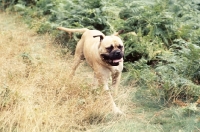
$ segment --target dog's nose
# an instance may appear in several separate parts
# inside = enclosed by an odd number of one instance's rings
[[[115,54],[117,56],[118,56],[122,53],[120,51],[116,51]]]

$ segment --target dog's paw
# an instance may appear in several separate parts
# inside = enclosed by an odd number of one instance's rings
[[[117,107],[113,108],[113,110],[114,114],[119,115],[126,115]]]

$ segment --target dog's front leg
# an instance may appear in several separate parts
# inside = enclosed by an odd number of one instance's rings
[[[114,90],[114,96],[117,96],[118,92],[118,87],[120,82],[121,76],[121,72],[116,71],[112,73],[112,87]]]
[[[110,102],[112,106],[112,109],[115,114],[123,114],[123,112],[117,107],[111,94],[110,90],[107,90],[103,92],[107,95],[108,99]],[[103,89],[108,89],[108,86],[107,85],[103,86],[106,87]]]
[[[103,85],[103,93],[105,93],[107,97],[109,103],[111,104],[113,112],[116,114],[123,114],[123,112],[117,107],[115,103],[112,95],[108,86],[108,83],[106,79],[103,79],[103,83],[101,80],[100,82],[102,83],[99,83]]]
[[[116,114],[124,114],[121,111],[116,105],[113,98],[109,88],[108,85],[108,81],[110,77],[110,71],[107,69],[100,67],[96,66],[94,67],[98,69],[94,69],[95,73],[95,77],[98,81],[99,86],[102,87],[103,87],[103,91],[102,93],[106,95],[106,102],[108,102],[112,107],[113,112]]]

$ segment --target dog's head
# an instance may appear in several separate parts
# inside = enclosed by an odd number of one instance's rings
[[[101,57],[102,61],[103,61],[112,66],[118,66],[120,62],[124,61],[123,60],[124,52],[124,46],[122,41],[119,37],[112,35],[114,36],[106,36],[103,38],[100,37],[100,42],[101,40],[99,47],[99,53]]]

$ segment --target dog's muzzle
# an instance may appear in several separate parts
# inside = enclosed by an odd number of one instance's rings
[[[108,54],[101,54],[102,60],[106,62],[108,64],[112,66],[118,66],[119,64],[119,62],[123,61],[123,57],[124,55],[122,51],[120,50],[117,50],[113,51]]]

